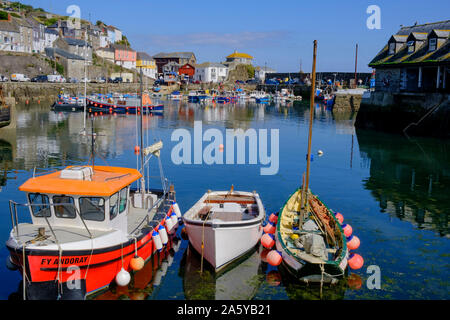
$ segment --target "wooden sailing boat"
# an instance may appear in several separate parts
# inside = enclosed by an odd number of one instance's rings
[[[347,241],[342,227],[331,210],[325,206],[317,196],[311,193],[309,187],[311,152],[311,144],[315,83],[317,42],[315,39],[314,46],[311,97],[306,180],[303,175],[303,186],[295,191],[286,202],[279,214],[276,229],[275,243],[277,251],[282,256],[282,261],[289,271],[299,279],[307,282],[336,283],[337,279],[345,274],[348,262],[348,254]]]

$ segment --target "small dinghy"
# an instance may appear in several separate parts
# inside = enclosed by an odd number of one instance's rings
[[[232,186],[231,191],[209,191],[203,195],[195,205],[184,214],[183,218],[190,243],[217,271],[221,269],[233,261],[242,256],[257,245],[262,234],[262,228],[261,224],[265,216],[265,211],[259,195],[255,192],[248,192],[234,191]]]

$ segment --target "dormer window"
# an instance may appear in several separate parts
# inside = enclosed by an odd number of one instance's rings
[[[408,47],[408,53],[413,53],[414,51],[414,41],[408,41],[407,45]]]
[[[437,46],[437,39],[435,38],[430,38],[429,41],[429,51],[433,51],[436,50]]]
[[[389,45],[389,53],[390,55],[395,54],[396,43],[395,42],[391,42]]]

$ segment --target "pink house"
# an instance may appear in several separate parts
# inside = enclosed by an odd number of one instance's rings
[[[136,68],[136,66],[137,52],[134,50],[130,48],[125,45],[121,45],[115,44],[111,46],[114,50],[114,57],[115,63],[119,65],[129,69]]]

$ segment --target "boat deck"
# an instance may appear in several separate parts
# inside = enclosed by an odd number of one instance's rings
[[[327,262],[327,261],[307,253],[305,251],[303,248],[298,248],[294,243],[292,239],[292,234],[297,234],[308,233],[308,231],[299,231],[293,229],[294,220],[299,216],[300,203],[299,190],[289,199],[287,203],[281,216],[282,218],[280,225],[280,233],[282,240],[284,244],[289,250],[293,255],[307,262],[314,264],[323,264]],[[332,248],[328,248],[327,252],[331,254],[336,252],[336,249]],[[310,231],[310,233],[314,233],[321,234],[320,231]]]

